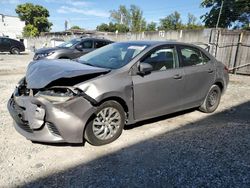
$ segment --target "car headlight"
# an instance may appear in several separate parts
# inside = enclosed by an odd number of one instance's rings
[[[36,54],[34,59],[37,59],[35,60],[39,59],[44,58],[51,55],[55,53],[53,50],[52,52],[46,53]]]
[[[37,97],[41,97],[48,100],[49,101],[53,103],[61,102],[65,102],[71,99],[75,96],[75,94],[71,89],[67,88],[51,88],[37,92],[35,96]]]

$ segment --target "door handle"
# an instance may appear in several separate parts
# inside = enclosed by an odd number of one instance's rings
[[[178,74],[177,74],[172,77],[175,79],[181,79],[182,77],[182,75]]]
[[[208,69],[208,73],[213,73],[214,70],[210,69]]]

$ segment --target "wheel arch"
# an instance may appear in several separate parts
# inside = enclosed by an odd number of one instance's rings
[[[223,93],[225,88],[224,89],[224,84],[222,80],[218,80],[216,81],[215,81],[214,85],[216,85],[220,88],[222,93]]]
[[[123,108],[126,113],[130,112],[129,111],[128,105],[127,104],[124,99],[120,98],[122,97],[114,96],[110,96],[112,97],[108,97],[104,99],[102,99],[99,103],[98,101],[98,105],[99,105],[107,101],[113,100],[114,101],[118,102]]]

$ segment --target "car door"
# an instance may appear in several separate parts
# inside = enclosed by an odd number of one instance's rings
[[[215,78],[215,68],[214,64],[200,49],[190,46],[184,46],[180,45],[179,47],[178,45],[178,51],[180,59],[180,64],[184,72],[185,76],[185,87],[184,89],[185,95],[183,99],[186,107],[194,107],[200,104],[204,99],[209,89],[213,83]]]
[[[81,46],[81,48],[76,48],[78,49],[74,48],[72,53],[71,51],[71,59],[77,58],[92,51],[93,51],[93,40],[85,40],[80,42],[75,46]]]
[[[11,41],[9,39],[5,38],[0,38],[0,50],[4,52],[9,51],[10,51],[11,43]]]
[[[0,52],[4,51],[3,38],[0,38]]]
[[[92,51],[93,51],[93,40],[86,40],[80,43],[82,45],[82,49],[81,54],[82,55],[86,54]]]
[[[136,120],[140,120],[149,118],[165,114],[176,111],[181,107],[183,94],[184,83],[183,76],[184,78],[183,70],[178,68],[179,64],[175,46],[162,46],[153,50],[141,59],[139,63],[147,63],[153,66],[153,70],[150,74],[144,75],[136,74],[132,75],[133,86],[134,96],[134,115]]]

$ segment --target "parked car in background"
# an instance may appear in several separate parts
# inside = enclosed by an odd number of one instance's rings
[[[76,38],[69,41],[63,43],[56,47],[50,48],[42,48],[35,51],[34,60],[45,59],[73,59],[78,58],[83,55],[88,53],[96,49],[104,46],[108,44],[112,43],[112,41],[104,39],[96,38],[87,38],[83,37],[85,38]]]
[[[44,142],[60,142],[79,143],[85,140],[94,145],[101,145],[109,143],[118,138],[122,132],[124,124],[132,124],[139,121],[195,107],[206,113],[213,113],[219,105],[222,93],[226,90],[229,78],[227,67],[202,48],[187,43],[147,41],[136,41],[134,42],[126,42],[114,43],[98,49],[79,58],[78,62],[67,60],[62,61],[56,60],[44,60],[31,62],[26,73],[26,77],[19,82],[8,103],[8,109],[15,122],[15,129],[29,140]]]
[[[0,52],[10,52],[12,54],[21,54],[19,53],[25,51],[25,47],[23,43],[19,41],[6,37],[0,37]]]

